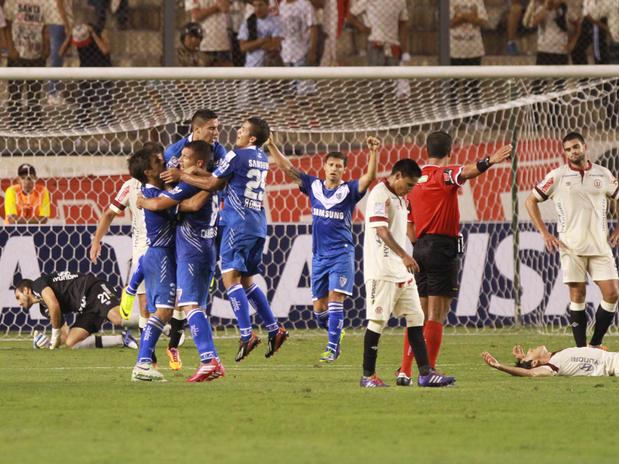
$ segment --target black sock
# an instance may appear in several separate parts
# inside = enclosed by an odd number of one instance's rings
[[[366,378],[375,374],[376,363],[378,351],[378,345],[381,334],[372,331],[368,329],[366,329],[364,340],[363,374]]]
[[[170,327],[171,325],[170,333],[170,337],[169,341],[168,348],[178,348],[182,334],[183,334],[185,321],[184,319],[180,320],[173,317],[170,321]]]
[[[569,310],[570,317],[570,321],[575,342],[577,347],[584,347],[587,345],[586,341],[586,337],[587,319],[585,310],[577,311]]]
[[[423,334],[423,326],[419,326],[415,327],[407,327],[407,335],[409,344],[412,349],[420,375],[427,375],[430,370],[429,360],[425,340]]]
[[[605,310],[599,305],[595,317],[595,323],[594,332],[590,344],[594,346],[601,345],[603,338],[612,322],[615,316],[615,312],[610,312]]]
[[[95,348],[103,348],[103,346],[101,336],[97,335],[95,335]]]
[[[155,352],[155,350],[153,350],[152,355],[152,360],[153,364],[156,364],[157,362],[157,358]],[[142,331],[143,333],[143,328],[139,328],[140,338],[141,340]]]

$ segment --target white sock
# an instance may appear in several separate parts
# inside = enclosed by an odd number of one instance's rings
[[[74,345],[74,349],[82,349],[101,348],[117,346],[123,346],[123,339],[122,335],[105,336],[91,335],[90,336],[78,343],[79,344]]]

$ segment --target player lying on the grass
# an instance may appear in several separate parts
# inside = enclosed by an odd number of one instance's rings
[[[165,380],[162,374],[153,367],[152,354],[166,322],[170,321],[175,306],[176,292],[175,231],[177,207],[171,209],[159,211],[144,210],[148,248],[142,260],[145,278],[148,309],[152,314],[142,334],[140,347],[136,364],[132,372],[132,380],[139,381]],[[202,362],[196,373],[201,375],[190,377],[187,381],[209,381],[224,375],[224,369],[220,363],[213,345],[211,329],[204,312],[196,309],[188,319],[192,334],[201,359],[205,359],[207,354],[213,355],[208,362]],[[142,192],[145,198],[155,198],[166,193],[160,176],[164,169],[163,160],[150,150],[140,150],[129,158],[129,172],[144,185]]]
[[[71,348],[99,348],[117,346],[125,346],[137,350],[137,343],[128,331],[123,331],[122,335],[112,335],[106,336],[92,335],[100,330],[102,324],[106,319],[116,326],[121,327],[122,321],[120,314],[118,297],[111,291],[108,283],[91,274],[79,274],[65,271],[43,275],[36,280],[22,279],[15,288],[15,295],[21,308],[27,310],[34,304],[39,303],[42,314],[50,319],[52,328],[51,337],[48,344],[45,336],[35,339],[35,347],[55,349],[64,344]],[[63,314],[78,313],[74,323],[69,330],[62,330],[65,323]]]
[[[161,177],[167,182],[182,181],[213,193],[226,187],[226,192],[222,214],[224,229],[220,250],[223,282],[238,324],[241,337],[235,361],[241,361],[260,343],[260,339],[253,331],[249,311],[249,303],[254,307],[262,320],[268,332],[268,344],[265,357],[272,357],[287,339],[288,333],[283,326],[279,325],[265,294],[254,282],[253,277],[262,272],[262,256],[267,234],[266,212],[264,206],[264,199],[268,169],[268,159],[261,147],[270,137],[270,130],[267,122],[261,118],[251,117],[243,122],[242,126],[237,130],[237,138],[235,146],[218,166],[212,175],[197,169],[182,171],[175,169],[168,169]]]
[[[181,181],[171,190],[162,192],[158,197],[148,198],[138,197],[137,206],[150,211],[161,211],[178,205],[182,214],[176,229],[176,278],[178,299],[177,307],[184,312],[191,327],[195,326],[194,319],[200,319],[198,328],[204,331],[204,337],[199,337],[195,342],[205,344],[197,346],[200,357],[201,364],[195,374],[187,381],[194,382],[211,380],[224,373],[223,368],[219,362],[212,337],[212,329],[205,314],[209,301],[209,285],[215,272],[216,258],[215,243],[217,232],[217,218],[219,206],[218,196],[199,189]],[[182,168],[187,169],[194,166],[201,169],[214,170],[214,159],[212,146],[203,141],[194,141],[186,144],[182,150],[180,161]]]
[[[325,350],[320,358],[320,362],[334,362],[340,354],[344,317],[343,307],[346,296],[352,296],[355,272],[355,246],[352,233],[352,215],[356,205],[361,199],[376,176],[378,152],[380,140],[374,137],[368,137],[367,142],[370,154],[365,174],[361,178],[345,182],[342,179],[346,170],[347,156],[339,152],[330,152],[324,158],[323,165],[325,180],[307,174],[294,167],[290,160],[284,156],[270,137],[265,146],[278,167],[309,197],[312,215],[312,246],[313,250],[311,283],[314,314],[318,326],[328,330],[328,342]]]
[[[588,347],[573,347],[551,352],[544,345],[529,349],[525,352],[519,344],[513,348],[512,353],[516,360],[515,366],[503,365],[487,351],[481,354],[484,361],[491,367],[514,376],[527,377],[567,376],[619,376],[619,353],[606,351],[598,348]]]

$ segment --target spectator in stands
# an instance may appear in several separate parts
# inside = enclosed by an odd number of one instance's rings
[[[241,24],[238,37],[241,51],[246,53],[245,62],[245,67],[281,66],[281,61],[280,54],[282,39],[282,29],[279,17],[270,15],[268,0],[253,0],[254,13],[251,15]]]
[[[205,53],[200,50],[200,44],[203,39],[203,32],[200,24],[194,22],[190,22],[185,24],[180,36],[180,46],[177,50],[177,64],[180,66],[207,66],[208,59]]]
[[[43,224],[48,221],[50,214],[50,194],[46,187],[41,183],[37,183],[37,177],[35,168],[31,164],[24,163],[18,167],[18,182],[12,186],[8,187],[5,193],[5,224]]]
[[[45,67],[47,58],[50,53],[49,36],[46,24],[49,20],[48,0],[6,0],[4,7],[7,23],[10,32],[7,36],[8,46],[8,67]],[[40,99],[41,81],[33,81],[29,82],[10,80],[8,84],[9,101],[7,106],[11,122],[16,128],[41,123],[42,109]],[[22,93],[24,86],[27,100],[26,110],[21,108],[22,98]]]
[[[359,0],[351,6],[350,15],[350,20],[354,27],[360,31],[369,34],[368,41],[368,66],[395,66],[408,63],[411,59],[408,50],[408,40],[409,18],[406,0]],[[365,12],[367,25],[360,18]]]
[[[124,30],[128,28],[128,4],[127,0],[88,0],[89,5],[94,8],[96,17],[95,25],[97,29],[101,30],[105,29],[107,17],[107,9],[109,8],[110,12],[116,15],[119,29]]]
[[[70,47],[75,47],[78,54],[80,67],[111,67],[110,46],[108,35],[106,30],[92,24],[78,23],[73,28],[71,36],[67,38],[61,47],[60,54],[64,57]],[[108,123],[111,117],[112,82],[103,80],[95,80],[91,81],[79,81],[80,89],[78,100],[79,108],[77,115],[79,120],[85,123],[90,122],[95,116],[100,118],[103,123]]]
[[[191,21],[200,23],[203,29],[204,39],[201,43],[200,48],[206,55],[208,61],[206,66],[232,66],[231,45],[230,37],[228,31],[230,0],[185,0],[185,10],[191,12]]]
[[[279,4],[279,13],[283,30],[283,38],[281,54],[282,60],[285,65],[291,67],[310,66],[314,66],[318,65],[317,58],[318,26],[313,5],[307,0],[285,0]]]
[[[7,49],[7,25],[4,13],[3,7],[0,4],[0,49],[5,50]]]
[[[50,12],[50,17],[48,25],[51,52],[50,63],[51,67],[62,67],[64,62],[63,58],[59,52],[62,45],[71,30],[71,25],[73,22],[73,9],[72,0],[54,0],[49,4]],[[48,103],[51,105],[61,105],[64,101],[60,92],[58,81],[50,81],[48,89]]]
[[[528,27],[538,27],[538,32],[536,65],[569,65],[569,53],[573,48],[578,37],[576,26],[578,21],[579,13],[574,8],[570,9],[566,1],[556,0],[534,0],[529,3],[523,22]]]
[[[518,47],[515,41],[518,31],[521,25],[521,21],[523,14],[526,10],[529,2],[529,0],[508,0],[507,29],[507,40],[506,53],[509,55],[515,55],[519,53]]]

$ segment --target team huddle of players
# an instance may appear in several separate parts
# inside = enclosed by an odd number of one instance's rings
[[[52,326],[51,340],[35,337],[36,346],[56,348],[63,342],[72,347],[104,346],[121,343],[139,350],[132,376],[133,381],[165,380],[156,366],[155,346],[167,323],[172,325],[167,353],[172,369],[181,369],[178,347],[186,320],[201,362],[189,382],[212,381],[226,374],[217,352],[207,314],[209,292],[218,259],[226,293],[238,324],[240,339],[235,361],[243,361],[262,341],[252,330],[249,307],[253,306],[268,333],[265,357],[272,357],[288,339],[288,332],[276,319],[265,294],[252,279],[262,272],[262,255],[267,234],[264,200],[269,161],[273,162],[309,197],[313,222],[313,252],[311,283],[314,314],[318,326],[327,329],[328,341],[319,361],[329,364],[340,356],[343,331],[345,298],[353,294],[354,270],[353,211],[376,177],[380,140],[368,136],[369,160],[361,178],[343,182],[347,159],[341,152],[328,153],[323,160],[324,180],[298,170],[273,142],[267,121],[254,117],[244,120],[238,130],[234,149],[227,152],[217,140],[219,122],[216,113],[205,109],[194,114],[191,134],[164,150],[159,144],[148,142],[127,160],[132,179],[125,183],[108,211],[101,218],[89,255],[94,262],[99,256],[102,239],[114,217],[129,207],[133,220],[133,274],[120,302],[100,279],[64,272],[18,283],[15,294],[24,309],[39,301],[48,311]],[[451,138],[442,131],[428,136],[429,162],[422,170],[413,159],[403,158],[395,163],[389,175],[369,192],[365,214],[364,270],[367,327],[364,338],[362,387],[371,388],[387,386],[376,374],[378,342],[391,315],[406,318],[405,352],[397,385],[410,385],[410,363],[415,359],[419,372],[417,385],[427,388],[454,385],[455,379],[434,370],[440,342],[428,335],[427,317],[442,328],[457,281],[456,253],[436,262],[437,251],[448,249],[458,232],[457,193],[462,184],[510,157],[511,146],[502,147],[493,155],[467,166],[450,166]],[[424,228],[419,220],[411,232],[411,215],[407,195],[418,182],[425,198],[438,193],[455,210],[454,217],[442,218],[449,233]],[[94,336],[105,319],[119,326],[130,316],[135,294],[140,305],[140,346],[126,333],[113,340]],[[617,294],[605,296],[601,337],[608,327],[606,313],[616,306]],[[78,316],[69,333],[62,333],[63,313],[78,312]],[[544,182],[536,188],[537,202],[548,198],[553,191]],[[619,190],[605,172],[609,185],[602,194],[617,200]],[[408,240],[418,241],[416,260],[405,250]],[[617,283],[615,266],[603,276]],[[434,250],[429,262],[422,255],[428,246]],[[496,360],[486,353],[484,360],[498,369]],[[445,207],[440,201],[432,207],[445,214]],[[418,290],[415,273],[423,284]]]

